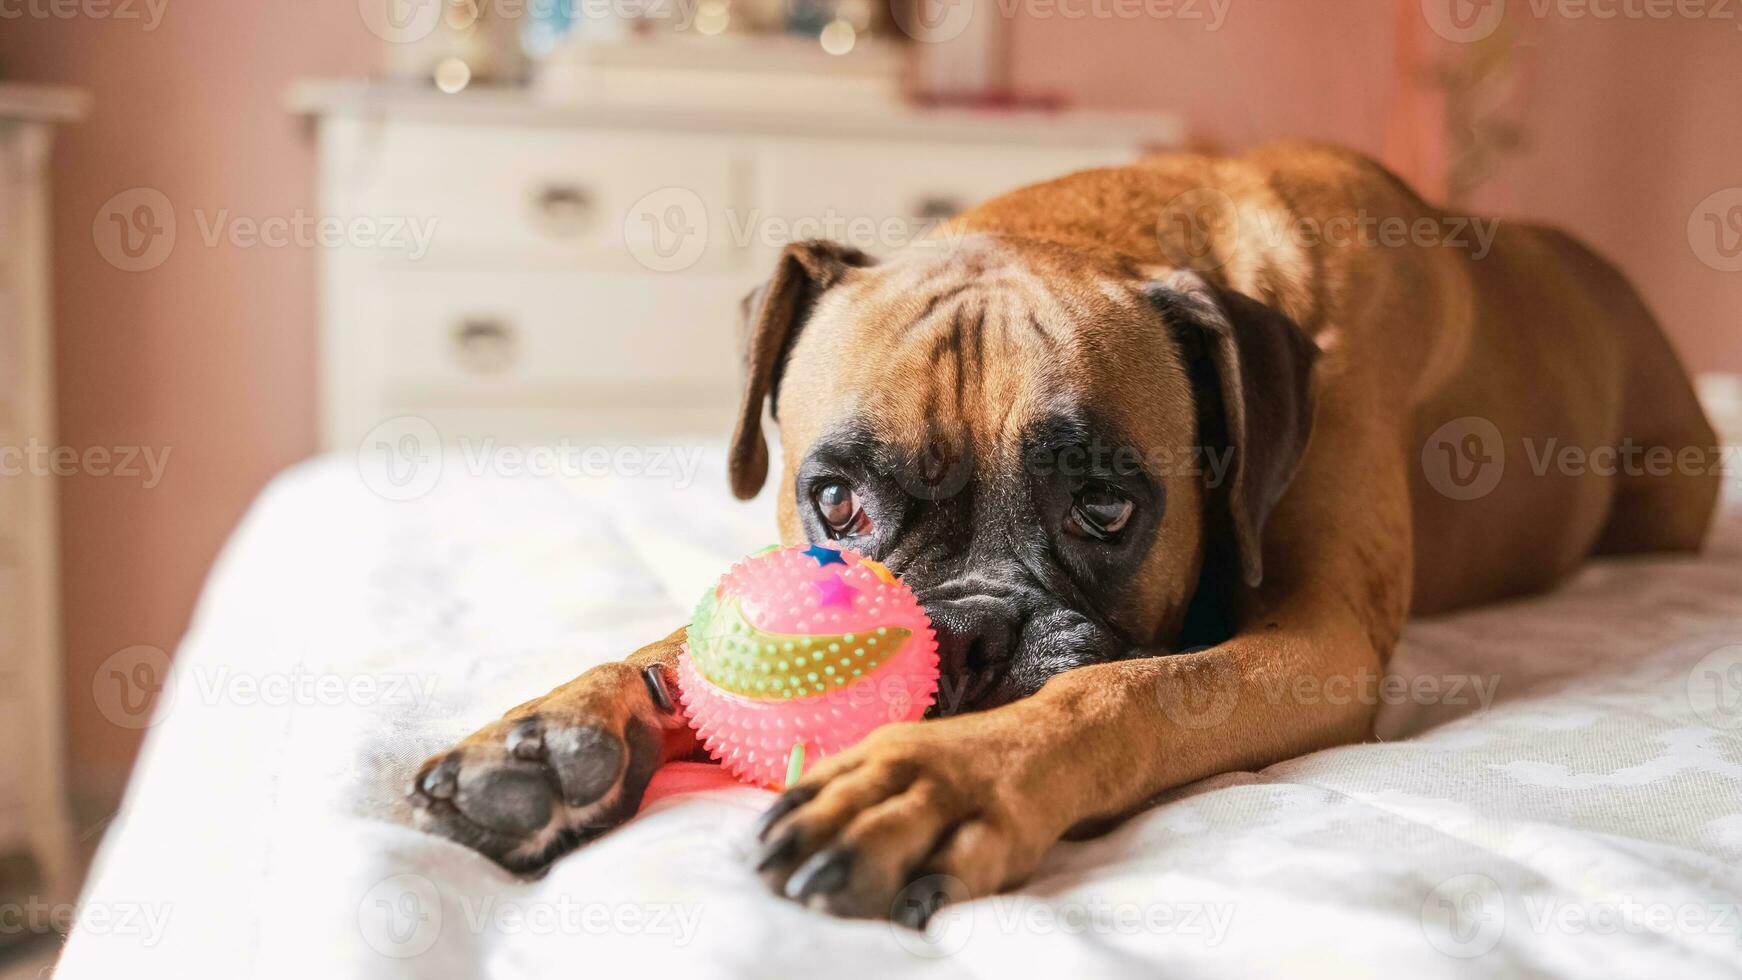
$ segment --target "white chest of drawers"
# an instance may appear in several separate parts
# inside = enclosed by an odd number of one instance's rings
[[[857,110],[839,115],[541,103],[524,92],[470,91],[454,96],[349,83],[304,83],[292,92],[291,105],[316,119],[320,149],[320,208],[323,219],[379,235],[338,232],[320,254],[323,439],[328,448],[352,449],[381,422],[407,415],[429,420],[445,440],[529,441],[560,436],[608,439],[660,432],[716,432],[728,423],[737,378],[738,301],[769,269],[782,243],[809,237],[833,237],[875,253],[891,251],[956,209],[1016,186],[1088,167],[1118,163],[1181,140],[1174,121],[1153,116]]]
[[[65,900],[73,881],[63,775],[58,534],[55,476],[42,470],[34,449],[55,447],[54,399],[49,262],[49,155],[54,125],[81,116],[86,100],[82,94],[47,87],[0,84],[0,859],[15,873],[0,883],[49,900]]]

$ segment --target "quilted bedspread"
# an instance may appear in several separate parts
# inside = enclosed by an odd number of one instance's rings
[[[771,798],[698,763],[662,769],[640,816],[528,881],[410,825],[401,790],[421,759],[509,707],[669,631],[728,560],[771,540],[772,504],[731,502],[717,444],[691,444],[660,468],[641,456],[629,477],[446,457],[437,477],[407,489],[336,455],[292,469],[266,490],[219,560],[176,661],[123,809],[108,832],[59,972],[67,980],[190,978],[753,976],[1412,976],[1492,975],[1736,977],[1742,970],[1742,508],[1734,493],[1708,555],[1595,562],[1551,595],[1410,625],[1386,681],[1356,692],[1382,702],[1375,740],[1187,786],[1097,840],[1059,845],[1021,892],[946,908],[925,932],[821,916],[770,895],[746,867],[747,825]]]

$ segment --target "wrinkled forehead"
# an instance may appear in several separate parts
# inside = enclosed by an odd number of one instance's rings
[[[792,354],[781,390],[783,441],[795,451],[847,426],[877,432],[883,440],[923,451],[968,449],[984,463],[1009,461],[1062,420],[1083,420],[1091,435],[1146,445],[1175,445],[1182,435],[1175,412],[1153,410],[1171,396],[1188,399],[1189,384],[1160,315],[1146,300],[1135,278],[1072,257],[978,237],[918,250],[861,271],[820,298]]]

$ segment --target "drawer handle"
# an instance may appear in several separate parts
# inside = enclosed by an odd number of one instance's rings
[[[596,202],[593,194],[582,186],[565,183],[553,183],[542,186],[534,195],[535,212],[546,231],[559,236],[573,235],[586,227],[595,216]]]
[[[486,374],[503,371],[513,364],[517,355],[516,333],[510,324],[497,318],[465,318],[455,328],[453,336],[456,358],[462,367],[475,373]]]
[[[963,203],[959,197],[939,194],[924,196],[917,201],[913,208],[913,217],[923,220],[948,220],[965,210]]]

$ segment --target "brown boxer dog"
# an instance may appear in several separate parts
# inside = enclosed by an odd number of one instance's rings
[[[786,896],[842,915],[923,919],[934,901],[895,901],[907,884],[930,874],[950,875],[976,897],[1020,884],[1059,838],[1104,827],[1172,787],[1368,738],[1376,703],[1324,693],[1381,674],[1406,618],[1547,588],[1592,553],[1697,550],[1715,507],[1715,439],[1665,337],[1621,274],[1558,231],[1503,221],[1486,247],[1451,233],[1468,220],[1433,208],[1375,163],[1339,149],[1289,144],[1230,159],[1180,155],[1066,177],[999,197],[946,224],[929,242],[885,263],[829,242],[793,244],[748,304],[748,379],[730,452],[732,489],[746,499],[763,487],[770,463],[761,430],[765,403],[783,430],[778,523],[786,544],[834,539],[884,561],[909,581],[936,622],[945,672],[939,718],[884,727],[855,748],[818,763],[761,818],[756,868]],[[634,812],[653,769],[697,750],[669,695],[683,630],[524,705],[424,765],[411,792],[419,825],[477,848],[513,870],[535,869]],[[1567,446],[1613,465],[1566,466]]]

